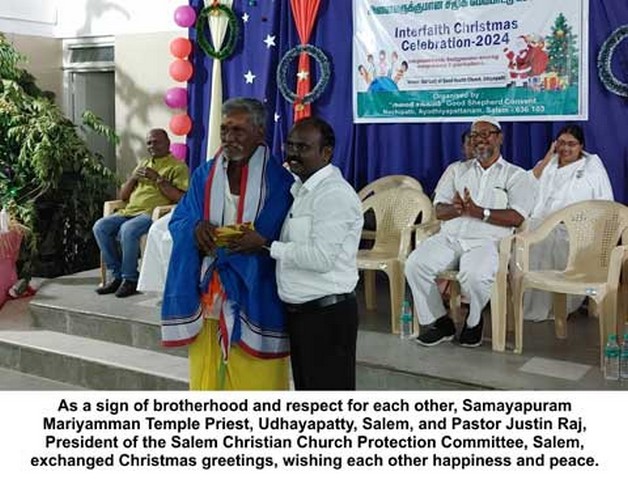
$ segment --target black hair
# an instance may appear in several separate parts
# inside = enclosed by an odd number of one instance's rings
[[[298,121],[294,124],[294,128],[304,126],[311,126],[318,130],[320,134],[320,147],[323,148],[327,146],[331,147],[333,151],[335,144],[335,135],[332,127],[324,120],[318,117],[308,117]]]
[[[581,144],[584,149],[585,146],[585,140],[584,133],[582,129],[579,125],[573,124],[568,124],[561,128],[556,137],[557,138],[564,134],[570,134]]]

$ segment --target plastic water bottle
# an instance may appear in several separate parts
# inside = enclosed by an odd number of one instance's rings
[[[412,337],[413,331],[413,319],[412,308],[408,300],[404,300],[400,319],[400,335],[401,339],[407,339]]]
[[[7,233],[9,230],[9,216],[5,206],[4,206],[0,212],[0,233]]]
[[[623,381],[628,381],[628,332],[624,333],[622,346],[621,348],[619,360],[620,366],[620,376]]]
[[[604,350],[604,375],[606,380],[619,380],[620,366],[619,361],[620,353],[620,349],[617,342],[617,334],[610,334]]]

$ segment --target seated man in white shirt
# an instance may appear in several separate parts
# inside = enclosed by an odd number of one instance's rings
[[[442,223],[440,232],[421,243],[409,257],[405,267],[405,274],[411,289],[421,329],[417,342],[426,347],[454,339],[455,331],[454,322],[446,313],[436,281],[437,275],[444,270],[457,269],[462,293],[470,302],[469,313],[459,338],[460,346],[473,347],[481,345],[483,324],[481,312],[489,300],[498,265],[498,244],[500,239],[508,235],[529,216],[535,196],[531,192],[534,187],[528,174],[522,169],[505,161],[501,156],[500,150],[503,139],[500,123],[492,117],[482,117],[473,122],[469,136],[474,149],[474,159],[456,164],[446,179],[439,183],[435,196],[436,216]]]

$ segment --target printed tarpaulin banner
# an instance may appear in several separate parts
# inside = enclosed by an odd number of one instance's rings
[[[492,115],[506,121],[587,120],[588,88],[588,0],[454,0],[432,1],[384,0],[353,0],[354,27],[353,50],[353,93],[354,119],[355,123],[444,122],[466,121],[481,115]]]

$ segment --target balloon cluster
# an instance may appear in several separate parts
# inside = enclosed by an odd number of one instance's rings
[[[170,44],[170,51],[175,59],[170,65],[169,72],[172,79],[178,82],[187,82],[193,75],[193,66],[187,58],[192,50],[192,44],[188,38],[177,37]],[[167,90],[164,96],[164,103],[169,107],[176,110],[187,110],[188,100],[187,88],[181,87],[174,87]],[[168,126],[174,135],[185,136],[191,131],[192,121],[187,113],[176,113],[172,117]],[[196,20],[196,13],[193,7],[185,5],[177,8],[174,13],[174,22],[181,27],[188,28],[194,25]],[[185,143],[172,143],[170,147],[171,154],[180,160],[184,160],[187,155],[187,147]]]

